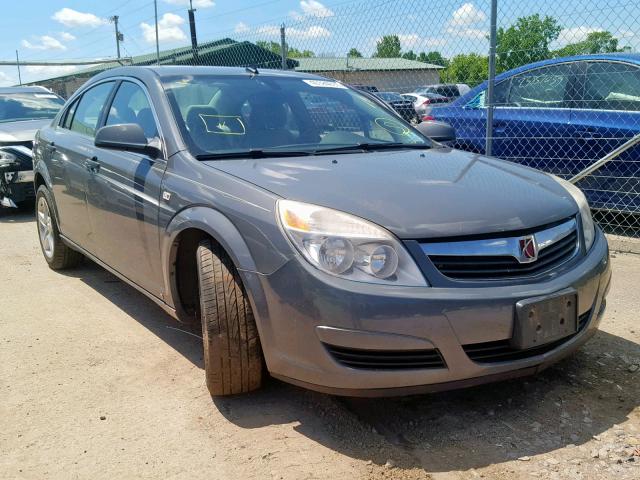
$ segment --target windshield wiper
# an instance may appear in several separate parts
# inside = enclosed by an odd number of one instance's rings
[[[250,159],[269,158],[308,156],[315,153],[312,151],[298,151],[258,149],[248,149],[250,150],[235,151],[201,154],[194,156],[199,160],[235,159],[252,158]]]
[[[361,143],[350,145],[346,145],[335,147],[319,149],[315,150],[314,154],[319,154],[354,151],[375,151],[379,150],[404,148],[411,149],[426,149],[431,147],[426,144],[407,144],[399,142],[385,142],[383,143]]]

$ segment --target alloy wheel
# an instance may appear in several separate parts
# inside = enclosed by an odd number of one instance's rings
[[[45,198],[41,197],[38,202],[37,209],[37,216],[39,236],[43,252],[47,258],[52,258],[54,254],[54,235],[52,219],[48,204]]]

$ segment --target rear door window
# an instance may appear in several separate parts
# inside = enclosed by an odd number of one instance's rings
[[[450,98],[459,96],[459,92],[457,86],[449,85],[445,85],[447,86],[440,86],[435,89],[435,93],[445,96]]]
[[[584,88],[583,99],[580,103],[582,107],[587,109],[610,110],[640,111],[640,69],[636,66],[615,62],[588,62],[586,80]]]
[[[81,97],[70,125],[70,129],[79,133],[94,137],[100,117],[115,82],[105,82],[89,89]]]
[[[72,104],[67,110],[64,115],[63,120],[61,123],[61,126],[66,129],[70,128],[71,124],[74,114],[79,102],[79,99],[76,99]]]

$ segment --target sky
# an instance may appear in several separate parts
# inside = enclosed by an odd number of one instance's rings
[[[313,51],[318,55],[343,57],[354,46],[366,56],[375,52],[376,41],[384,34],[398,34],[403,50],[425,51],[438,50],[446,56],[474,52],[487,54],[490,0],[193,0],[198,36],[200,42],[228,37],[238,40],[279,40],[279,26],[285,23],[289,46]],[[14,61],[17,49],[21,60],[46,61],[92,60],[116,57],[114,26],[109,17],[118,14],[120,30],[125,36],[121,48],[123,57],[155,52],[154,0],[118,0],[102,1],[76,0],[2,0],[0,60]],[[640,2],[624,0],[499,0],[498,26],[508,26],[521,16],[537,13],[556,17],[564,29],[554,47],[582,40],[592,31],[608,30],[635,51],[640,47]],[[157,0],[160,49],[189,46],[188,0]],[[28,82],[70,73],[87,67],[63,66],[21,66],[22,82]],[[0,66],[0,87],[18,84],[18,75],[16,66]]]

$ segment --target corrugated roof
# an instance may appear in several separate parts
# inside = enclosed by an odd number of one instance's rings
[[[347,57],[339,58],[314,57],[310,58],[297,58],[299,65],[295,68],[297,71],[310,72],[345,71],[381,71],[404,70],[427,70],[442,69],[442,66],[401,58],[359,58]]]
[[[190,46],[160,51],[160,65],[199,65],[222,66],[255,66],[265,68],[281,68],[281,56],[250,42],[238,42],[229,38],[199,44],[196,53]],[[90,76],[109,69],[125,65],[151,65],[156,64],[156,52],[132,57],[130,62],[124,59],[121,63],[115,61],[96,65],[89,68],[66,75],[38,81],[33,84],[53,80],[62,80],[79,76]],[[288,68],[295,68],[298,64],[297,60],[287,59]]]

